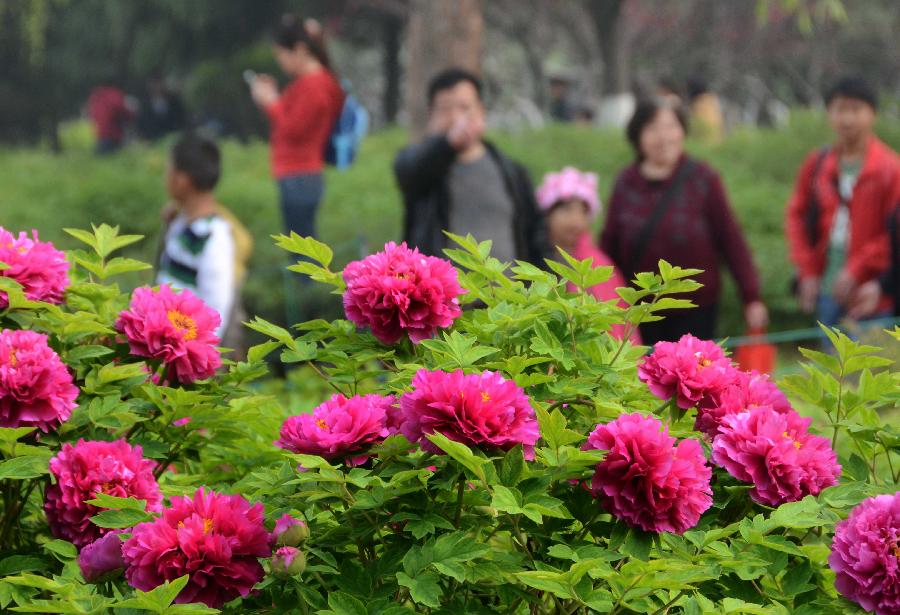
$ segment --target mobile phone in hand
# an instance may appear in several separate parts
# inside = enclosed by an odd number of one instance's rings
[[[252,70],[248,69],[243,71],[242,75],[244,80],[251,88],[258,77],[257,73]]]

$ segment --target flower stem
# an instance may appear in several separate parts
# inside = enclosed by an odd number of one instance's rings
[[[457,490],[456,511],[454,517],[454,527],[458,529],[460,525],[465,485],[465,475],[461,473],[458,483]]]

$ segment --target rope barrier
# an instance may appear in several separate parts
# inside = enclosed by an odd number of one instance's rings
[[[765,343],[775,344],[819,339],[823,339],[827,337],[819,327],[811,327],[809,328],[780,331],[754,335],[733,337],[720,340],[722,345],[728,348],[734,348],[742,346]],[[867,330],[874,328],[881,328],[885,329],[900,325],[900,318],[894,317],[888,317],[855,322],[856,326],[862,329]]]

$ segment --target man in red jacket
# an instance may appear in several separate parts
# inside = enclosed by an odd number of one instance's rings
[[[815,311],[818,320],[829,326],[836,325],[846,313],[860,286],[882,275],[890,263],[890,242],[887,229],[888,216],[900,199],[900,157],[873,134],[877,105],[876,93],[859,78],[844,78],[826,94],[828,120],[836,136],[833,146],[815,151],[808,155],[800,170],[795,188],[787,207],[786,228],[791,257],[798,274],[798,298],[802,309],[809,314]]]

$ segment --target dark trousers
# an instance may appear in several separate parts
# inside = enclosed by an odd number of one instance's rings
[[[321,173],[310,173],[279,178],[278,183],[284,227],[286,233],[295,232],[301,236],[315,236],[315,217],[324,192],[324,183]]]
[[[639,328],[643,344],[651,346],[660,341],[677,341],[682,335],[689,333],[699,338],[708,340],[714,338],[718,307],[717,303],[707,306],[663,312],[664,320],[640,324]]]

